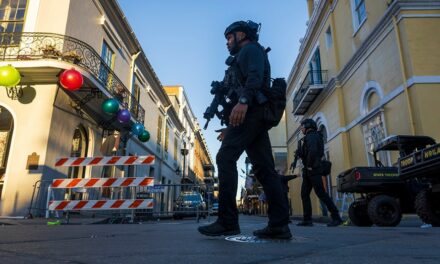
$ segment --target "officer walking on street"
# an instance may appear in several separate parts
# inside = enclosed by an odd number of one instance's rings
[[[292,235],[288,226],[289,219],[287,198],[283,189],[282,182],[278,174],[275,170],[268,130],[263,119],[263,105],[259,102],[257,93],[270,86],[270,66],[265,49],[258,42],[258,35],[259,25],[251,21],[239,21],[231,24],[226,30],[224,34],[227,40],[227,47],[231,55],[235,57],[235,66],[237,70],[237,82],[236,101],[233,100],[233,107],[230,113],[226,128],[219,137],[222,143],[216,158],[218,168],[219,186],[219,202],[218,219],[212,224],[199,227],[198,230],[201,234],[209,236],[234,235],[240,233],[236,197],[238,182],[237,161],[245,150],[255,170],[255,176],[262,185],[268,204],[268,215],[269,219],[267,227],[254,231],[254,235],[260,238],[290,239]]]
[[[300,149],[300,157],[304,166],[302,176],[303,180],[301,188],[301,195],[303,207],[303,221],[297,224],[299,226],[313,226],[312,217],[312,209],[310,197],[311,190],[313,188],[317,196],[325,205],[331,214],[332,220],[327,226],[337,226],[343,223],[337,208],[329,196],[325,191],[322,180],[323,173],[322,160],[324,153],[324,143],[321,135],[317,130],[317,126],[315,121],[311,119],[306,119],[301,122],[301,132],[305,135],[303,140],[302,149]]]

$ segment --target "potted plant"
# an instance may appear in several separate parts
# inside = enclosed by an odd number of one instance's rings
[[[77,64],[82,60],[82,56],[79,54],[74,50],[66,52],[62,54],[62,56],[64,60],[71,62],[75,64]]]
[[[39,49],[42,51],[44,59],[45,58],[56,58],[61,56],[62,55],[60,51],[54,46],[56,45],[49,44]]]

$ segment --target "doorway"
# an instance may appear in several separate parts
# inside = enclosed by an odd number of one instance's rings
[[[88,149],[88,137],[87,133],[85,129],[81,124],[75,128],[71,144],[71,150],[70,157],[86,157]],[[75,167],[69,167],[67,175],[69,179],[78,178],[85,178],[85,166],[77,166]],[[70,200],[78,200],[82,199],[82,193],[80,191],[76,191],[71,189],[66,189],[66,194]]]
[[[9,154],[12,136],[14,124],[14,121],[11,113],[4,107],[0,106],[0,197],[1,197],[4,184],[5,177]]]

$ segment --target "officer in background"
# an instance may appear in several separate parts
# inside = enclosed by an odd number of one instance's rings
[[[245,150],[255,170],[255,176],[262,185],[268,204],[268,215],[269,219],[267,227],[254,231],[254,235],[260,238],[290,239],[292,235],[288,226],[289,219],[287,198],[283,189],[282,182],[274,167],[274,163],[268,131],[263,121],[263,105],[258,103],[257,92],[261,92],[263,88],[270,88],[270,66],[267,55],[264,49],[258,42],[258,35],[259,25],[251,21],[239,21],[233,23],[226,29],[224,34],[227,40],[227,47],[231,55],[235,57],[237,82],[239,83],[236,93],[237,100],[233,102],[234,106],[229,116],[229,121],[226,129],[221,131],[219,138],[222,143],[216,158],[219,182],[219,202],[218,219],[212,224],[199,227],[198,230],[201,234],[209,236],[232,235],[239,234],[240,230],[236,202],[236,197],[238,182],[237,161]]]
[[[303,221],[297,224],[299,226],[313,226],[312,217],[312,209],[310,197],[311,190],[313,188],[317,196],[325,205],[331,214],[332,220],[327,226],[337,226],[343,223],[337,208],[329,196],[325,191],[322,180],[323,172],[322,164],[321,162],[324,155],[324,143],[321,135],[317,130],[317,126],[315,121],[311,119],[306,119],[301,122],[301,132],[305,135],[303,140],[304,140],[300,153],[300,157],[304,166],[302,176],[303,180],[301,188],[301,195],[303,207]]]

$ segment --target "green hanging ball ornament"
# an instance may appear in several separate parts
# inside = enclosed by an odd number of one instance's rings
[[[21,78],[21,76],[18,70],[14,67],[10,65],[5,65],[7,66],[1,66],[0,69],[0,86],[11,87],[15,86],[20,82]]]
[[[101,107],[104,112],[108,114],[114,114],[118,112],[119,108],[119,104],[117,100],[115,99],[107,99],[102,103]]]
[[[144,130],[139,136],[138,134],[138,139],[142,142],[147,142],[150,138],[150,133],[148,131]]]

